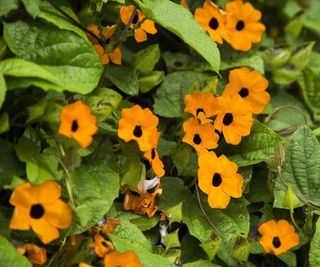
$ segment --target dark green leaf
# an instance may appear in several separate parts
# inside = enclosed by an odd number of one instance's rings
[[[119,171],[116,159],[112,151],[112,144],[109,142],[105,142],[99,145],[94,154],[84,159],[80,167],[78,168],[72,173],[73,189],[75,196],[76,207],[75,214],[74,233],[80,233],[88,229],[98,222],[109,210],[115,198],[118,197],[118,192],[120,187],[119,178]]]
[[[316,230],[313,239],[312,238],[309,254],[309,261],[310,267],[316,267],[320,266],[320,259],[319,255],[320,247],[320,219],[318,219],[316,225]]]
[[[167,75],[161,85],[157,90],[155,97],[154,112],[158,115],[171,118],[180,116],[184,109],[184,97],[188,92],[189,88],[196,82],[203,79],[209,75],[200,72],[188,71],[180,71],[182,72],[177,72]]]

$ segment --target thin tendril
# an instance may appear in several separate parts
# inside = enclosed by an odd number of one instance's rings
[[[299,108],[295,106],[289,105],[284,105],[282,106],[281,106],[277,108],[276,108],[266,117],[264,122],[266,123],[270,122],[270,121],[274,115],[280,111],[280,110],[284,109],[289,108],[293,109],[297,111],[303,116],[304,120],[304,124],[307,125],[308,123],[305,113]]]
[[[217,228],[210,219],[206,213],[202,205],[199,193],[199,189],[197,184],[195,184],[197,196],[197,199],[201,210],[204,216],[215,232],[222,240],[223,238],[223,237]]]

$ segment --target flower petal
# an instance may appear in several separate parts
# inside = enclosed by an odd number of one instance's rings
[[[55,227],[60,228],[65,228],[69,227],[72,221],[72,211],[70,207],[65,203],[62,200],[58,199],[58,200],[50,204],[45,205],[45,212],[44,216],[45,220]]]
[[[43,218],[39,219],[31,219],[31,226],[33,230],[39,238],[44,244],[47,244],[52,241],[58,238],[59,236],[59,231],[53,226],[49,223]]]

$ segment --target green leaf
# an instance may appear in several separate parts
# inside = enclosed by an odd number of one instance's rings
[[[211,92],[212,94],[216,94],[216,90],[219,82],[217,76],[211,76],[213,77],[208,77],[193,84],[191,88],[189,90],[189,94],[195,91],[206,92]]]
[[[299,197],[316,205],[320,205],[320,201],[319,197],[320,193],[320,146],[318,140],[307,126],[302,126],[292,135],[292,139],[288,143],[286,147],[285,161],[282,167],[282,175],[287,183],[290,183],[295,194]]]
[[[187,263],[182,266],[186,267],[220,267],[220,266],[213,263],[207,260],[199,260],[191,263]]]
[[[123,92],[129,95],[137,95],[139,91],[139,85],[137,73],[131,67],[127,66],[119,66],[110,64],[106,66],[106,70],[105,75],[109,80]]]
[[[0,72],[0,108],[1,108],[5,99],[7,88],[5,80],[3,75]],[[0,69],[1,67],[1,62],[0,64]]]
[[[13,246],[7,239],[2,236],[0,236],[0,257],[2,264],[5,264],[5,266],[18,267],[32,267],[32,265],[28,260],[27,258],[19,254]]]
[[[286,64],[281,67],[282,68],[275,69],[272,73],[272,80],[276,83],[282,85],[286,85],[291,83],[297,79],[301,73],[301,72],[297,67],[292,64]]]
[[[195,197],[191,193],[183,184],[181,179],[173,177],[164,177],[160,179],[163,190],[163,193],[160,197],[159,210],[164,210],[176,205],[182,201],[183,205],[182,209],[183,221],[188,227],[190,234],[198,238],[202,243],[210,239],[213,230],[212,228],[204,216]],[[246,236],[249,232],[249,215],[246,207],[248,203],[243,199],[232,199],[228,207],[228,208],[222,210],[210,208],[207,202],[207,196],[203,196],[201,201],[207,214],[222,235],[224,239],[228,240],[241,235]]]
[[[26,163],[26,171],[27,177],[30,182],[34,184],[41,184],[48,180],[58,180],[62,178],[62,170],[58,171],[58,153],[56,149],[52,147],[47,148],[40,154],[40,146],[32,140],[24,136],[22,136],[19,140],[17,145],[15,146],[16,152],[20,160],[21,161]]]
[[[3,133],[7,132],[8,131],[10,127],[9,124],[9,116],[7,112],[6,112],[0,115],[0,134]]]
[[[159,46],[158,44],[154,44],[134,54],[131,64],[134,69],[144,74],[148,74],[152,71],[159,60],[160,58],[160,51]]]
[[[164,71],[153,71],[146,75],[144,75],[139,77],[139,84],[140,90],[142,93],[146,93],[148,92],[154,87],[160,84],[163,80],[165,76],[165,75]]]
[[[300,206],[304,204],[296,197],[296,196],[293,191],[291,186],[289,182],[287,190],[283,198],[283,206],[290,209],[291,210],[289,211],[293,213],[293,209],[298,207],[302,207]]]
[[[4,59],[3,58],[5,55],[7,51],[7,44],[1,36],[0,38],[0,59]]]
[[[19,6],[19,1],[17,0],[9,0],[11,1],[5,0],[0,0],[0,17],[5,16],[11,11],[16,10]]]
[[[41,99],[35,104],[26,108],[28,113],[28,118],[27,123],[31,123],[30,122],[39,118],[44,115],[46,110],[47,104],[47,103],[46,99]]]
[[[320,70],[314,69],[309,68],[311,67],[306,67],[304,70],[302,75],[298,78],[298,82],[302,90],[302,94],[305,102],[308,107],[312,112],[313,116],[315,120],[320,120],[320,92],[319,88],[320,78],[319,79]],[[319,63],[320,61],[320,56],[317,56],[317,60],[314,64]],[[316,54],[314,55],[319,55],[320,54]]]
[[[171,225],[174,222],[178,222],[179,224],[182,220],[182,202],[181,202],[175,206],[170,208],[166,210],[165,209],[165,213]]]
[[[214,71],[218,72],[220,63],[220,54],[216,44],[203,30],[200,26],[194,19],[191,13],[182,7],[168,0],[146,0],[142,1],[138,0],[133,0],[139,6],[147,17],[153,20],[158,24],[175,34],[194,49],[205,59],[210,63]]]
[[[145,174],[145,167],[143,163],[141,162],[139,154],[130,154],[126,159],[123,172],[121,174],[121,185],[128,185],[129,188],[133,190],[137,187],[138,184],[141,179],[145,179],[145,177],[142,177],[143,171]]]
[[[144,266],[154,266],[169,267],[173,267],[175,266],[166,259],[157,254],[153,254],[147,250],[144,249],[140,247],[138,243],[135,243],[138,245],[133,245],[132,243],[127,241],[126,239],[122,239],[112,234],[107,235],[109,236],[115,246],[116,250],[120,252],[133,251],[136,253],[139,258],[140,263]]]
[[[74,233],[80,233],[88,229],[98,222],[109,210],[115,198],[118,197],[118,192],[120,187],[119,178],[119,171],[116,158],[112,150],[112,144],[109,142],[104,142],[98,146],[97,150],[90,156],[84,159],[80,167],[78,168],[72,173],[73,191],[75,195],[75,200],[76,204],[75,213]]]
[[[217,253],[220,245],[222,241],[218,236],[215,236],[215,238],[211,240],[206,241],[200,244],[200,245],[207,254],[210,260],[214,260],[213,259]]]
[[[189,88],[196,82],[203,79],[209,75],[200,72],[188,71],[180,71],[182,72],[177,72],[167,75],[161,85],[157,90],[155,97],[154,112],[158,115],[165,117],[171,118],[180,116],[184,109],[184,97],[188,92]]]
[[[102,72],[102,68],[99,58],[90,42],[81,38],[70,32],[64,30],[60,30],[50,26],[33,23],[29,23],[18,21],[17,22],[4,24],[4,37],[11,51],[24,60],[30,61],[40,65],[38,66],[29,62],[18,60],[11,60],[5,63],[3,61],[0,66],[0,73],[13,76],[35,77],[47,80],[69,91],[85,94],[90,92],[97,86]],[[15,63],[21,65],[16,67]],[[32,69],[27,68],[28,64]]]
[[[315,233],[311,242],[309,254],[309,261],[310,267],[316,267],[320,266],[320,259],[319,255],[320,247],[320,219],[318,218],[316,225],[316,229]]]
[[[288,62],[290,64],[292,64],[300,70],[304,69],[304,68],[309,62],[313,47],[315,44],[315,42],[307,42],[309,43],[305,43],[296,48],[292,53]]]
[[[150,241],[146,238],[138,227],[130,222],[125,220],[121,220],[121,222],[115,229],[112,234],[120,238],[125,240],[129,243],[132,243],[132,247],[137,245],[142,248],[150,252],[152,251],[152,247]]]
[[[180,247],[179,234],[179,229],[177,229],[177,230],[168,234],[164,236],[164,242],[166,250],[176,247]]]
[[[77,27],[73,24],[62,14],[46,1],[42,1],[40,4],[40,11],[37,16],[53,24],[59,28],[64,30],[68,30],[73,32],[85,39],[87,39],[86,33],[82,30]],[[65,12],[75,20],[79,22],[77,16],[72,9],[69,4],[69,3],[63,0],[55,0],[55,4],[57,5]]]
[[[0,188],[1,188],[6,184],[10,183],[13,176],[19,176],[23,174],[24,172],[23,164],[19,161],[15,153],[13,144],[12,144],[5,140],[0,138],[0,140],[1,154],[5,156],[1,157],[0,164]]]
[[[89,95],[84,97],[84,101],[90,108],[93,114],[97,117],[98,121],[99,122],[103,121],[117,108],[120,103],[122,99],[122,97],[120,94],[113,90],[108,88],[99,88]]]
[[[39,8],[40,0],[21,0],[25,7],[28,13],[34,18],[39,14],[40,10]]]
[[[255,120],[249,136],[243,138],[240,144],[236,146],[229,147],[227,155],[231,158],[229,159],[233,161],[239,166],[246,166],[273,159],[275,156],[275,146],[277,141],[281,140],[279,136],[273,131],[265,125]]]
[[[227,58],[221,62],[220,69],[221,70],[225,70],[233,68],[241,67],[246,66],[254,69],[259,71],[262,74],[264,74],[264,62],[261,56],[257,54],[243,56],[239,56],[239,54],[236,54],[226,53],[227,55],[231,54],[229,59]]]
[[[159,217],[155,215],[154,216],[149,218],[150,217],[140,216],[138,217],[130,220],[130,222],[134,224],[142,231],[146,231],[154,227],[158,224],[159,220]]]

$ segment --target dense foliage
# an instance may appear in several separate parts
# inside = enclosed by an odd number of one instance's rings
[[[320,135],[320,55],[319,51],[320,29],[320,0],[310,0],[101,0],[0,0],[0,266],[27,267],[42,265],[50,267],[127,266],[209,266],[320,266],[320,145],[318,139]]]

